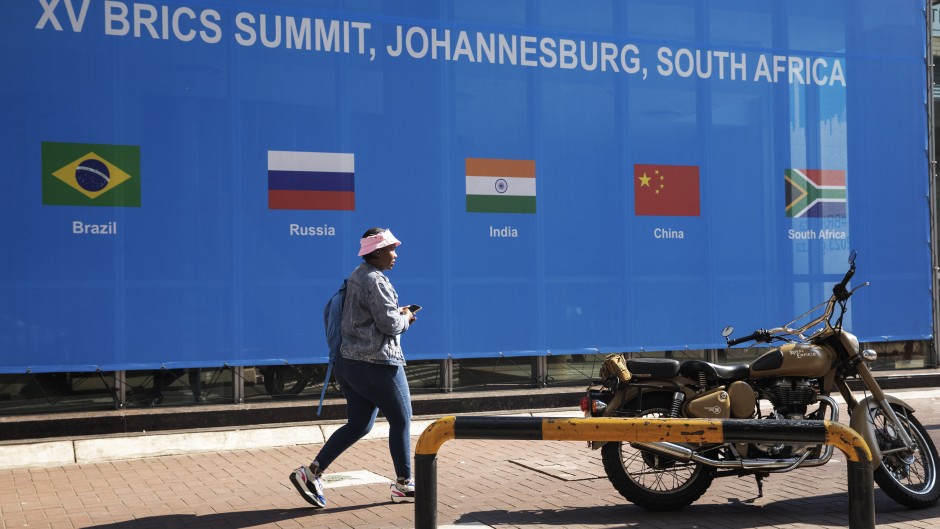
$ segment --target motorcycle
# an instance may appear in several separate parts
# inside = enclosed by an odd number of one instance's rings
[[[722,333],[729,347],[746,342],[777,344],[750,364],[720,365],[697,359],[682,361],[660,358],[626,358],[611,354],[601,368],[601,379],[594,379],[580,405],[586,417],[627,417],[720,419],[839,420],[839,407],[831,395],[836,389],[845,401],[850,417],[849,425],[865,439],[873,455],[874,480],[888,496],[911,509],[931,506],[940,498],[937,471],[940,466],[937,449],[909,404],[882,391],[867,364],[878,358],[873,350],[860,351],[858,338],[842,327],[849,298],[868,282],[848,291],[847,285],[855,272],[855,250],[849,256],[849,269],[828,300],[781,327],[758,330],[745,337],[732,339],[733,327],[726,327]],[[630,502],[651,510],[678,510],[694,502],[703,495],[716,477],[754,475],[760,498],[764,480],[768,475],[827,464],[833,454],[833,446],[763,442],[711,444],[656,442],[591,442],[592,449],[600,448],[604,469],[613,486]],[[869,395],[857,401],[846,382],[858,376]],[[837,306],[839,315],[832,321]]]

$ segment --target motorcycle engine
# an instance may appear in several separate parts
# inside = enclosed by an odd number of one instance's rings
[[[793,378],[782,378],[776,380],[770,385],[764,388],[769,399],[774,407],[774,418],[796,420],[804,418],[808,406],[816,400],[816,392],[809,379]]]
[[[816,401],[816,391],[809,379],[795,378],[783,378],[775,380],[768,385],[763,387],[763,395],[773,404],[773,411],[765,418],[769,419],[790,420],[800,420],[804,419],[809,405]],[[789,457],[802,455],[807,449],[808,445],[790,445],[757,443],[755,447],[772,457]]]

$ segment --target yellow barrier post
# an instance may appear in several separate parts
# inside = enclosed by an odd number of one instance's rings
[[[419,438],[415,452],[415,477],[416,481],[415,524],[416,529],[437,529],[437,483],[436,458],[441,445],[452,439],[618,441],[641,442],[722,443],[743,443],[764,441],[827,444],[841,449],[848,461],[849,525],[850,529],[874,529],[874,510],[873,473],[870,450],[858,433],[841,423],[826,421],[800,421],[733,419],[716,420],[694,419],[598,418],[567,418],[563,419],[518,417],[459,417],[450,416],[439,419],[426,428]]]

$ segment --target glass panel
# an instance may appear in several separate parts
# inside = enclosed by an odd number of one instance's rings
[[[405,369],[411,394],[425,393],[439,393],[443,385],[441,377],[441,367],[442,361],[409,361]]]
[[[209,403],[218,404],[233,403],[232,369],[218,368],[164,369],[156,370],[128,371],[124,374],[127,386],[126,397],[126,407],[183,406]]]
[[[313,365],[283,365],[246,367],[244,371],[245,385],[244,397],[246,402],[255,402],[276,399],[302,398],[319,399],[327,368],[326,364],[315,364]],[[331,382],[326,394],[326,398],[335,398],[342,396],[335,382],[335,377],[331,376]]]
[[[862,349],[873,349],[878,355],[877,360],[869,366],[874,370],[879,371],[915,369],[929,367],[929,359],[930,344],[925,341],[897,341],[895,342],[861,343]]]
[[[574,354],[572,355],[554,355],[547,357],[547,384],[551,386],[578,385],[589,385],[592,377],[596,376],[607,355],[601,354]]]
[[[761,355],[768,351],[768,347],[741,347],[721,349],[716,350],[716,363],[727,365],[750,363]]]
[[[634,354],[633,357],[662,358],[666,358],[675,359],[680,361],[692,359],[706,359],[705,351],[701,350],[668,350],[662,351],[645,352],[641,354]]]
[[[245,385],[245,402],[262,402],[266,400],[298,398],[319,400],[327,367],[324,363],[312,365],[290,365],[246,367],[244,371]],[[411,393],[440,392],[440,361],[415,361],[408,363],[405,369]],[[332,373],[325,398],[342,398],[342,394]]]
[[[48,373],[8,374],[0,375],[0,415],[27,414],[104,410],[116,409],[112,391],[114,384],[114,372],[103,373],[87,372],[85,373]]]
[[[497,358],[471,358],[454,360],[454,390],[481,389],[506,388],[506,387],[529,388],[537,385],[537,381],[534,375],[537,357],[501,357]]]

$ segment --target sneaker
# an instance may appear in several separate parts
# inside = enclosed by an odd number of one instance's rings
[[[391,495],[391,500],[396,503],[401,502],[415,502],[415,490],[414,481],[410,479],[406,480],[401,480],[394,482],[390,485]]]
[[[326,503],[320,478],[320,474],[312,468],[301,467],[290,473],[290,479],[293,484],[302,497],[309,503],[317,508],[321,508],[325,507]]]

